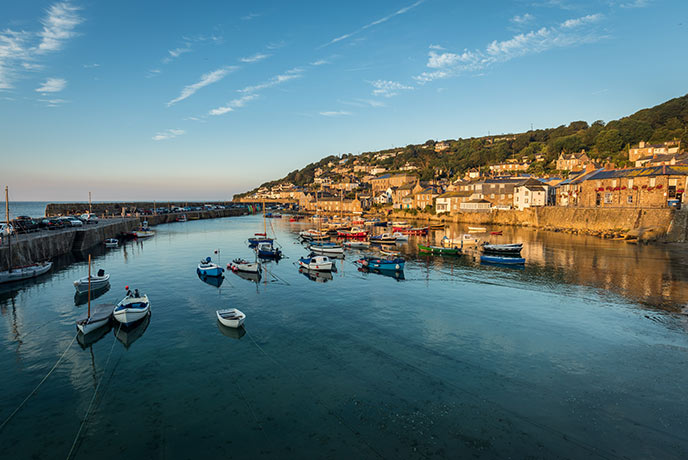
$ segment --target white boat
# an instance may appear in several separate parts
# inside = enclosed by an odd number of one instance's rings
[[[129,294],[117,304],[113,313],[116,320],[124,325],[128,325],[140,320],[146,316],[150,311],[150,302],[146,294],[143,295]]]
[[[77,319],[76,324],[78,330],[85,335],[95,330],[108,324],[112,316],[115,305],[111,304],[100,304],[88,312],[88,314]]]
[[[392,224],[393,227],[402,227],[406,228],[406,227],[410,228],[411,226],[410,224],[404,221],[393,221]]]
[[[88,276],[81,278],[77,280],[73,283],[77,292],[82,293],[87,292],[89,288],[89,277],[90,279],[90,290],[96,290],[100,289],[104,287],[109,283],[110,275],[105,273],[105,271],[101,268],[95,276]]]
[[[380,251],[383,254],[389,256],[399,257],[401,254],[400,252],[396,251],[392,251],[387,249],[381,248]]]
[[[218,310],[217,309],[216,313],[218,320],[222,325],[233,328],[238,328],[242,326],[246,317],[244,313],[239,310],[235,308],[230,309]]]
[[[325,232],[313,229],[310,229],[299,232],[299,234],[303,239],[310,240],[320,240],[329,238],[329,235]]]
[[[104,241],[104,243],[106,248],[117,248],[119,245],[119,240],[115,238],[109,238]]]
[[[471,246],[475,246],[479,245],[481,240],[473,235],[468,234],[464,234],[459,238],[451,239],[446,236],[442,238],[441,243],[442,247],[449,248]]]
[[[519,254],[523,247],[523,243],[499,244],[493,244],[483,243],[483,251],[487,253],[502,254]]]
[[[391,235],[396,238],[396,241],[408,241],[409,239],[408,235],[400,232],[395,232]]]
[[[395,244],[397,240],[397,238],[390,233],[384,233],[370,237],[370,243],[385,244]]]
[[[217,277],[221,276],[224,271],[224,269],[218,265],[212,262],[210,257],[205,258],[207,259],[202,259],[197,268],[197,273],[202,276],[210,276]]]
[[[151,230],[148,226],[148,222],[144,221],[141,226],[141,227],[132,233],[138,238],[146,238],[151,237],[155,235],[155,231]]]
[[[235,259],[227,265],[227,268],[235,272],[258,273],[260,272],[260,264],[256,262],[253,263],[243,259]]]
[[[341,255],[345,253],[343,247],[334,243],[318,243],[314,244],[308,245],[308,249],[315,253],[321,254],[332,255]]]
[[[484,227],[477,227],[469,226],[468,229],[469,232],[478,233],[483,233],[487,231],[488,230]]]
[[[52,266],[52,262],[46,262],[42,263],[38,263],[23,267],[13,268],[10,270],[0,272],[0,284],[8,282],[18,281],[36,277],[41,275],[50,270]]]
[[[317,255],[312,256],[300,258],[299,261],[299,266],[306,269],[314,271],[332,271],[333,266],[333,262],[327,256]]]
[[[343,243],[344,248],[357,249],[368,249],[370,246],[370,242],[366,241],[357,241],[353,240],[355,241],[348,241]]]

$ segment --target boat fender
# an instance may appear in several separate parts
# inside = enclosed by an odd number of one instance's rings
[[[400,267],[399,264],[396,264],[395,267],[397,269],[401,268]]]

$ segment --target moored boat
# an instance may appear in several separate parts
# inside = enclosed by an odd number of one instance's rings
[[[520,254],[523,246],[523,243],[501,244],[492,244],[484,243],[482,247],[485,253],[500,254]]]
[[[445,227],[445,225],[443,224],[431,224],[427,227],[431,230],[443,230]]]
[[[109,238],[104,241],[105,248],[117,248],[119,245],[119,240],[116,238]]]
[[[265,242],[259,244],[256,249],[258,257],[265,259],[279,259],[282,257],[282,253],[280,249],[273,246],[273,244]]]
[[[95,276],[88,276],[81,278],[77,280],[73,283],[77,292],[82,293],[86,292],[90,289],[93,290],[97,290],[105,287],[109,283],[110,275],[105,273],[104,269],[100,269]],[[90,266],[89,269],[90,272]]]
[[[469,226],[468,229],[469,232],[478,233],[483,233],[487,231],[488,230],[484,227],[479,227]]]
[[[368,235],[368,231],[364,230],[359,227],[353,227],[349,230],[337,230],[337,236],[344,238],[364,238]]]
[[[273,243],[273,239],[268,237],[265,233],[257,233],[253,236],[255,237],[248,238],[249,247],[254,248],[258,246],[259,244],[264,243]]]
[[[395,244],[397,240],[397,237],[392,234],[388,233],[381,233],[383,234],[373,236],[369,239],[371,243],[380,244]]]
[[[345,253],[343,247],[335,243],[329,243],[325,242],[323,243],[314,243],[308,246],[308,247],[312,252],[320,254],[333,255],[340,255]]]
[[[480,258],[481,262],[486,263],[505,265],[521,265],[525,264],[525,258],[519,257],[513,257],[497,255],[489,255],[483,254]]]
[[[420,252],[425,253],[444,255],[457,255],[461,254],[461,249],[458,247],[452,247],[454,248],[438,246],[424,245],[419,243],[418,248]]]
[[[370,242],[366,241],[359,241],[353,240],[355,241],[347,241],[343,243],[344,248],[355,249],[368,249],[370,246]]]
[[[395,232],[391,235],[397,240],[395,241],[408,241],[409,239],[408,235],[405,234],[400,232]]]
[[[148,221],[143,221],[141,227],[133,232],[133,235],[137,238],[147,238],[151,237],[155,235],[155,231],[149,228],[148,223]]]
[[[78,330],[85,335],[99,328],[107,325],[111,320],[115,306],[114,304],[99,304],[91,310],[89,305],[89,310],[88,314],[77,319],[76,324]]]
[[[227,327],[234,328],[238,328],[242,326],[246,317],[244,313],[239,310],[235,308],[230,309],[216,310],[216,315],[219,322],[223,325]]]
[[[52,267],[52,262],[44,262],[42,263],[38,263],[21,267],[14,267],[10,270],[0,272],[0,284],[10,282],[19,281],[39,276],[49,271]]]
[[[499,236],[500,236],[504,233],[501,231],[492,231],[491,230],[490,235]]]
[[[205,258],[201,260],[197,267],[197,273],[202,276],[207,276],[218,277],[222,275],[225,270],[217,264],[213,263],[210,256]]]
[[[326,256],[320,255],[312,255],[307,257],[303,257],[299,259],[299,266],[303,268],[308,270],[319,271],[332,271],[333,267],[333,261]]]
[[[257,262],[250,262],[244,259],[238,258],[227,264],[227,268],[235,272],[258,273],[260,272],[260,264]]]
[[[402,258],[384,258],[369,256],[361,258],[357,262],[363,267],[378,270],[403,270],[405,265],[405,260]]]
[[[132,294],[130,290],[126,297],[119,302],[114,309],[113,314],[116,320],[126,326],[136,322],[144,318],[150,311],[150,302],[147,295],[143,294],[143,295],[138,294],[138,289]]]

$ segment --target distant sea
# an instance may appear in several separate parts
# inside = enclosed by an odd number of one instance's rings
[[[37,201],[11,201],[10,199],[9,208],[10,220],[19,216],[40,217],[44,217],[46,207],[49,202]],[[0,202],[0,221],[4,222],[6,217],[5,214],[5,203],[4,200]]]

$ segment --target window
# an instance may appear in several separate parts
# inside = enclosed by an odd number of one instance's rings
[[[612,181],[612,187],[616,187],[617,185],[617,180],[615,179],[613,180]]]
[[[490,196],[490,198],[494,198],[493,199],[495,198],[495,194],[493,192]]]
[[[628,195],[627,200],[628,203],[631,204],[633,203],[633,195]]]
[[[653,177],[649,179],[649,185],[650,187],[654,187],[656,182],[656,178],[654,177]]]
[[[612,193],[605,193],[604,196],[604,203],[607,204],[611,204],[612,202]]]
[[[500,194],[500,199],[504,199],[505,198],[505,194],[501,193],[503,194]]]
[[[668,197],[671,198],[675,198],[676,196],[676,186],[674,185],[669,185],[668,190]]]
[[[628,182],[628,187],[629,189],[633,187],[633,179],[629,179]]]

